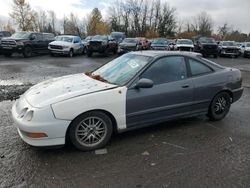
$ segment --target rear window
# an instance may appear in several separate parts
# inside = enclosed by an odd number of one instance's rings
[[[190,69],[192,76],[202,75],[203,74],[207,74],[213,72],[213,70],[211,68],[204,64],[198,61],[193,59],[190,59],[188,60],[189,62]]]

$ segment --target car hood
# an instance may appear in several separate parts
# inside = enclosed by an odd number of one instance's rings
[[[134,43],[120,43],[120,46],[125,46],[134,47],[138,44]]]
[[[156,43],[152,43],[151,46],[154,47],[164,47],[168,46],[168,44]]]
[[[71,44],[71,42],[61,41],[54,41],[48,44],[53,45],[59,45],[60,46],[67,45]]]
[[[194,45],[192,44],[176,44],[177,47],[192,47],[193,49]]]
[[[24,41],[28,41],[29,39],[13,38],[11,37],[4,37],[3,36],[2,41],[14,41],[19,42]]]
[[[65,76],[48,80],[40,83],[32,87],[27,91],[25,92],[24,96],[28,103],[34,107],[38,108],[42,108],[52,104],[72,98],[83,95],[110,89],[117,87],[119,86],[111,84],[110,84],[99,81],[91,78],[83,73],[79,74],[77,74]]]
[[[238,49],[238,47],[236,46],[222,46],[222,48],[229,48],[234,49]]]

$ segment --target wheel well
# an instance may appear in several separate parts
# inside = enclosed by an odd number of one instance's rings
[[[220,91],[214,95],[213,99],[210,101],[212,102],[216,95],[218,95],[220,93],[224,92],[228,93],[231,99],[231,103],[233,100],[233,94],[230,90],[226,89],[221,91]],[[210,105],[211,105],[211,104],[210,103]]]
[[[78,117],[86,113],[92,112],[94,111],[101,112],[105,114],[110,118],[112,122],[113,130],[116,134],[117,130],[117,123],[115,117],[109,112],[104,110],[98,109],[97,110],[93,110],[87,111],[81,114],[80,114],[72,120],[70,124],[67,129],[65,139],[66,137],[66,143],[70,142],[69,133],[70,127],[73,121]]]

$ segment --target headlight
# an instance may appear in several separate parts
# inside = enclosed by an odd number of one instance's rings
[[[24,117],[25,120],[30,121],[32,120],[34,112],[35,111],[31,110],[27,112]]]
[[[17,42],[16,44],[20,46],[25,44],[22,43],[24,42]]]

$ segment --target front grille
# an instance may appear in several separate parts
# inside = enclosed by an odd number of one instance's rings
[[[17,42],[13,41],[2,40],[1,43],[2,45],[11,46],[15,46],[17,44],[15,43]]]
[[[63,49],[63,47],[58,45],[50,45],[50,48],[53,49]]]
[[[180,47],[179,49],[182,51],[192,51],[192,48],[190,47]]]
[[[226,49],[225,52],[228,53],[237,53],[237,50],[235,49]]]
[[[137,48],[134,46],[122,46],[121,49],[128,50],[135,50]]]
[[[217,46],[215,45],[204,45],[204,49],[209,50],[217,50]]]
[[[101,42],[95,41],[90,41],[90,45],[93,46],[100,46],[101,44]]]

